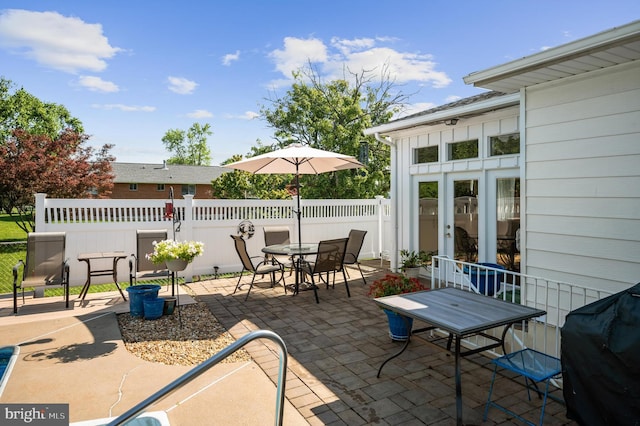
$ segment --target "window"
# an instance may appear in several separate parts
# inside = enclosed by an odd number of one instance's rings
[[[448,159],[449,161],[465,159],[474,158],[478,158],[478,140],[477,139],[473,140],[465,141],[453,143],[448,144]]]
[[[132,191],[137,191],[138,189],[138,184],[136,183],[130,183],[129,186],[129,190]]]
[[[520,133],[515,133],[511,134],[489,137],[490,156],[496,156],[503,155],[516,154],[520,153]]]
[[[184,184],[186,185],[182,185],[182,187],[181,192],[183,196],[186,195],[194,195],[195,197],[196,190],[196,186],[194,185],[190,185]]]
[[[157,184],[157,191],[165,191],[165,184]]]
[[[439,153],[438,146],[431,146],[427,147],[418,148],[414,149],[414,164],[431,163],[438,162],[438,157]]]

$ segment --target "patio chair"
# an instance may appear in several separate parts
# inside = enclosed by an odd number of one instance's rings
[[[273,263],[269,261],[265,261],[263,256],[258,256],[250,257],[247,251],[246,243],[242,237],[238,235],[230,235],[234,242],[236,251],[241,261],[243,268],[241,272],[233,294],[241,287],[241,281],[245,270],[253,274],[249,289],[245,297],[245,301],[247,300],[254,283],[256,275],[262,275],[269,274],[271,278],[271,287],[273,288],[280,279],[276,280],[276,272],[280,272],[283,273],[283,266],[279,263]],[[254,265],[252,259],[259,258],[264,260]],[[284,286],[285,292],[286,294],[286,286]]]
[[[495,385],[496,374],[499,367],[516,374],[524,377],[528,399],[531,400],[530,390],[534,390],[542,400],[538,426],[542,426],[544,418],[545,410],[548,398],[557,399],[551,395],[549,389],[550,383],[553,378],[561,375],[562,371],[561,360],[552,356],[546,354],[532,349],[528,348],[504,355],[491,361],[495,365],[490,386],[489,393],[482,420],[486,421],[488,413],[490,407],[495,407],[508,414],[530,425],[536,424],[522,417],[506,407],[492,400],[492,395]],[[544,391],[540,390],[535,383],[544,383]]]
[[[22,292],[23,304],[25,304],[24,289],[49,286],[63,286],[65,291],[65,306],[69,309],[69,268],[65,254],[66,233],[62,232],[35,232],[28,234],[26,260],[20,260],[13,268],[13,312],[17,315],[17,292],[20,287]],[[22,280],[19,284],[19,269],[22,264],[23,268]]]
[[[280,226],[266,227],[266,225],[263,229],[265,244],[265,246],[280,244],[290,244],[290,235],[289,228],[285,226]],[[294,265],[294,261],[292,257],[284,255],[279,255],[269,254],[264,257],[267,260],[275,261],[281,264],[285,269],[289,269],[289,275],[293,274]]]
[[[346,265],[356,265],[360,273],[363,280],[363,284],[366,285],[366,280],[363,273],[361,269],[360,263],[358,259],[364,240],[367,231],[357,230],[352,229],[349,234],[348,240],[345,253],[343,264]]]
[[[301,271],[305,274],[310,275],[312,287],[314,291],[316,302],[319,303],[317,291],[317,287],[313,276],[318,275],[321,281],[325,283],[327,288],[329,288],[329,274],[333,273],[332,287],[335,287],[335,272],[342,272],[345,285],[348,297],[350,297],[350,292],[343,262],[348,238],[342,238],[338,239],[324,240],[319,242],[318,251],[315,261],[311,262],[304,261],[301,265]]]
[[[465,261],[470,262],[476,261],[475,260],[478,250],[475,240],[469,234],[464,228],[457,226],[455,228],[455,254],[458,255],[463,254]]]
[[[131,254],[129,261],[129,269],[130,287],[140,280],[163,279],[173,278],[170,272],[164,263],[158,265],[147,259],[146,255],[152,253],[154,250],[153,242],[157,242],[167,239],[167,230],[136,230],[136,253]],[[173,279],[170,281],[173,283]]]

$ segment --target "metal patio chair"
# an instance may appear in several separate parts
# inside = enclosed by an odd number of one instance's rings
[[[313,276],[318,275],[321,281],[325,283],[327,288],[329,287],[329,276],[333,273],[332,287],[335,287],[335,272],[342,272],[343,277],[348,297],[350,297],[350,292],[343,262],[348,238],[342,238],[338,239],[324,240],[319,242],[318,253],[315,260],[311,262],[303,261],[301,265],[301,271],[305,274],[310,275],[312,287],[314,291],[316,302],[319,303],[317,291],[317,287]]]
[[[13,268],[13,312],[17,315],[17,293],[20,288],[22,292],[23,304],[25,303],[24,288],[30,288],[54,286],[63,286],[65,293],[65,306],[69,309],[69,268],[65,253],[66,234],[62,232],[35,232],[28,234],[26,260],[20,260]],[[23,266],[22,279],[19,283],[19,268]]]
[[[290,232],[288,227],[284,226],[275,226],[269,227],[265,226],[263,229],[265,244],[265,246],[280,244],[290,244]],[[289,275],[293,274],[294,266],[294,262],[293,257],[284,255],[278,255],[270,254],[265,256],[267,260],[275,261],[281,264],[285,269],[289,269]]]
[[[245,297],[245,301],[247,300],[254,283],[256,275],[262,275],[269,274],[271,278],[271,287],[273,288],[280,279],[276,280],[276,272],[280,272],[283,273],[283,266],[279,263],[273,263],[270,261],[266,261],[263,256],[258,256],[250,257],[247,251],[246,243],[242,237],[238,235],[230,235],[234,242],[234,246],[243,266],[237,283],[233,293],[235,294],[237,290],[241,287],[241,281],[245,270],[250,272],[253,274],[249,289]],[[260,258],[262,261],[254,265],[252,258]],[[286,286],[284,286],[285,292],[286,294]]]
[[[360,263],[358,259],[364,240],[367,231],[360,230],[356,230],[352,229],[349,234],[343,264],[346,265],[356,265],[360,273],[363,280],[363,284],[366,285],[366,280],[363,273],[361,269]]]
[[[167,230],[164,229],[160,230],[136,230],[136,253],[131,254],[129,261],[129,275],[130,287],[140,280],[163,279],[167,279],[172,278],[171,273],[167,268],[165,264],[155,264],[145,256],[154,252],[154,247],[153,242],[158,242],[167,239]]]

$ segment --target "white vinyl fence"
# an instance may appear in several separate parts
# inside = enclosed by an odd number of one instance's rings
[[[173,203],[174,215],[178,222],[166,217],[167,200],[125,199],[48,199],[45,194],[36,194],[36,232],[66,231],[66,255],[69,260],[71,285],[82,285],[86,277],[86,264],[77,260],[79,253],[121,251],[131,254],[136,252],[136,229],[166,229],[170,239],[175,235],[176,241],[195,240],[205,243],[205,254],[195,259],[181,275],[189,282],[194,275],[212,275],[216,267],[218,273],[241,271],[241,265],[230,236],[244,230],[247,241],[250,256],[259,256],[264,245],[263,227],[277,225],[289,226],[292,243],[296,242],[298,233],[295,200],[202,200],[187,196]],[[303,242],[316,242],[323,239],[346,237],[351,229],[367,230],[360,258],[379,258],[382,253],[389,253],[391,229],[389,200],[378,197],[371,200],[301,200],[301,235]],[[118,263],[118,282],[128,281],[128,260]],[[94,279],[96,283],[112,281],[110,277]]]

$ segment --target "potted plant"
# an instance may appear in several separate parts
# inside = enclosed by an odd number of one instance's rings
[[[410,277],[418,278],[419,274],[420,268],[425,265],[429,257],[426,252],[422,250],[418,251],[411,251],[404,249],[400,251],[401,260],[400,261],[400,267],[404,274]]]
[[[180,271],[185,269],[187,265],[193,261],[195,257],[202,255],[204,250],[204,243],[195,241],[186,241],[180,242],[169,239],[158,242],[153,241],[154,249],[153,253],[148,254],[145,256],[155,264],[166,263],[168,269],[174,271]]]
[[[410,277],[405,275],[387,274],[384,277],[373,282],[368,291],[368,295],[375,298],[395,295],[425,290],[429,289],[420,282],[418,278]],[[401,341],[406,341],[409,337],[413,321],[412,318],[406,317],[389,310],[383,309],[388,318],[389,326],[389,333],[392,340]]]

